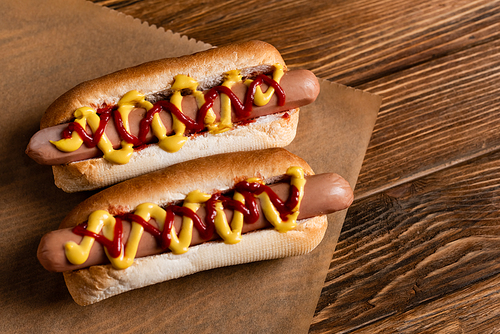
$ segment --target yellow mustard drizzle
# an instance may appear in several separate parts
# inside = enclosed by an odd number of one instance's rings
[[[166,136],[166,129],[160,119],[158,112],[155,116],[158,120],[157,124],[161,124],[162,129],[161,133],[154,132],[159,140],[159,146],[164,150],[171,153],[176,152],[181,149],[187,140],[187,137],[184,136],[185,126],[182,122],[178,120],[176,116],[172,115],[172,127],[174,134],[170,136]],[[182,112],[182,100],[183,98],[181,92],[184,89],[196,89],[198,83],[193,79],[184,75],[177,75],[175,78],[174,84],[172,85],[173,93],[169,101],[173,104]]]
[[[288,169],[287,174],[288,175],[292,176],[291,181],[291,185],[296,187],[299,191],[299,196],[298,205],[292,209],[292,213],[288,215],[285,221],[282,220],[279,213],[276,209],[272,204],[270,200],[268,195],[264,192],[257,196],[260,200],[261,205],[265,216],[267,220],[271,222],[276,230],[280,232],[286,232],[296,227],[296,221],[299,214],[298,210],[300,206],[302,199],[304,191],[303,191],[306,181],[304,177],[304,173],[302,168],[298,167],[292,167]]]
[[[214,122],[207,126],[211,133],[221,133],[229,130],[233,127],[232,120],[232,116],[231,101],[229,97],[225,94],[220,94],[221,106],[221,114],[219,123]],[[222,85],[230,89],[231,89],[234,84],[241,82],[242,78],[239,71],[235,70],[228,72]]]
[[[65,254],[68,260],[72,263],[76,265],[82,264],[86,261],[88,257],[95,240],[95,238],[88,236],[83,236],[82,241],[78,244],[72,241],[66,242],[64,246],[65,250]],[[115,218],[105,210],[98,210],[91,213],[88,220],[88,225],[87,230],[95,233],[99,233],[105,225],[107,229],[113,228],[116,222]]]
[[[242,213],[236,210],[234,211],[232,220],[230,226],[227,220],[222,203],[218,200],[215,207],[217,214],[214,221],[215,229],[216,231],[226,244],[235,244],[241,241],[241,234],[243,225],[243,221],[244,217]],[[242,203],[245,203],[244,196],[236,192],[232,198]]]
[[[124,164],[128,162],[133,152],[133,145],[122,141],[122,147],[119,151],[114,149],[112,144],[104,132],[96,146],[103,152],[104,158],[117,164]],[[76,110],[74,114],[76,122],[80,124],[85,129],[87,124],[90,126],[91,130],[95,133],[99,127],[100,119],[95,110],[89,107],[81,107]],[[49,141],[53,144],[60,150],[64,152],[72,152],[79,148],[83,143],[83,141],[78,134],[74,131],[70,139],[62,139],[58,141]]]
[[[185,135],[186,126],[172,114],[173,124],[173,134],[168,136],[167,131],[158,113],[155,113],[151,126],[153,133],[159,140],[158,146],[168,152],[173,153],[179,151],[188,139]],[[196,99],[199,109],[206,102],[202,91],[197,90],[198,84],[196,80],[183,74],[175,76],[172,88],[173,93],[169,100],[182,112],[182,90],[189,90]],[[231,100],[226,94],[221,94],[221,118],[217,124],[215,114],[211,107],[207,113],[204,122],[210,133],[220,133],[230,130],[232,126]],[[145,95],[140,93],[136,89],[126,93],[118,102],[118,111],[121,116],[126,131],[130,133],[128,117],[133,108],[143,108],[148,112],[154,105],[145,99]],[[96,146],[103,152],[103,157],[110,162],[118,164],[124,164],[128,163],[133,153],[133,144],[122,140],[120,150],[114,150],[112,144],[104,133]],[[81,107],[74,112],[75,121],[85,129],[88,124],[94,134],[100,123],[100,118],[95,109],[88,107]],[[70,138],[56,141],[49,141],[59,150],[65,152],[74,152],[84,143],[77,132],[73,131]],[[254,98],[254,103],[258,106],[265,106],[274,94],[275,90],[271,85],[264,94],[258,85]],[[222,86],[230,88],[236,83],[241,82],[242,78],[238,70],[233,70],[226,73]],[[282,64],[276,64],[273,73],[273,80],[279,83],[284,73]],[[244,84],[249,85],[253,80],[246,80]]]
[[[193,225],[193,220],[183,215],[183,219],[180,233],[178,238],[176,231],[174,226],[170,233],[172,239],[169,248],[174,254],[182,254],[188,251],[191,241],[192,237]],[[184,202],[183,206],[188,208],[196,212],[203,202],[204,204],[210,197],[210,195],[201,192],[197,190],[188,194]]]
[[[258,106],[263,106],[267,104],[273,95],[275,91],[274,87],[270,86],[266,91],[266,93],[263,93],[261,87],[257,85],[254,99],[254,103]],[[284,74],[283,68],[281,64],[275,64],[275,70],[273,73],[273,80],[279,83],[281,79]],[[248,87],[252,82],[253,80],[248,79],[244,82]]]
[[[297,224],[297,219],[306,181],[302,167],[291,166],[287,171],[287,175],[291,176],[290,184],[296,187],[299,193],[299,200],[285,221],[281,220],[280,215],[265,192],[256,196],[260,201],[264,215],[277,231],[284,233],[295,228]],[[244,222],[244,215],[235,209],[230,225],[229,224],[221,201],[216,201],[215,231],[228,244],[235,244],[242,240],[242,230]],[[124,269],[132,265],[136,255],[139,243],[144,231],[143,225],[132,221],[130,234],[125,246],[118,258],[112,258],[105,247],[106,254],[113,266],[118,269]],[[87,230],[97,234],[101,233],[108,239],[113,242],[116,219],[105,210],[97,210],[89,215]],[[193,220],[183,215],[181,230],[178,236],[174,226],[170,231],[171,241],[169,248],[174,254],[182,254],[188,251],[193,236]],[[65,243],[65,253],[68,260],[75,265],[81,265],[87,260],[95,238],[90,236],[84,236],[80,244],[70,241]],[[151,202],[138,205],[134,213],[144,219],[146,222],[153,218],[157,222],[159,230],[163,232],[166,215],[166,210]],[[184,201],[183,206],[188,208],[195,212],[206,202],[210,199],[211,195],[196,190],[189,193]],[[233,199],[244,204],[245,200],[243,195],[235,191]],[[257,178],[247,179],[247,182],[258,182],[263,184],[263,181]]]
[[[97,127],[100,120],[98,115],[96,115],[95,110],[89,107],[82,107],[77,109],[74,113],[75,118],[74,122],[78,123],[81,126],[85,129],[88,122],[94,132],[94,128],[92,125],[96,124],[95,117],[97,117]],[[79,135],[75,130],[72,134],[71,138],[58,140],[59,141],[49,141],[54,145],[61,151],[66,152],[72,152],[78,149],[83,143],[83,141]]]

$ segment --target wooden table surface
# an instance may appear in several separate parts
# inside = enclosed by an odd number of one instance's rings
[[[310,69],[319,77],[383,96],[383,102],[355,191],[356,199],[348,213],[310,329],[310,333],[345,332],[491,333],[500,330],[500,200],[500,55],[500,0],[403,0],[229,1],[93,0],[98,3],[155,25],[213,45],[258,38],[274,45],[281,51],[289,67]]]

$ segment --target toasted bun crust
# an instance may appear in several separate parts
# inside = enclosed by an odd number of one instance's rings
[[[144,94],[151,100],[163,95],[168,95],[175,76],[179,74],[185,74],[197,80],[202,90],[221,84],[224,75],[228,70],[240,69],[243,75],[270,71],[275,63],[281,63],[286,71],[286,66],[279,52],[272,45],[259,41],[250,41],[245,43],[232,44],[185,56],[158,60],[121,70],[99,78],[82,83],[65,93],[49,106],[42,118],[40,126],[44,128],[72,121],[75,110],[83,106],[90,106],[96,108],[105,104],[114,105],[128,91],[137,90]],[[151,145],[147,148],[135,153],[131,161],[124,165],[112,164],[102,158],[95,158],[63,165],[53,166],[55,184],[66,192],[74,192],[97,189],[180,162],[213,154],[261,149],[275,147],[283,147],[289,144],[295,136],[298,120],[298,108],[290,118],[282,118],[282,114],[265,117],[257,123],[238,127],[234,130],[215,135],[207,134],[190,139],[181,150],[175,153],[164,152],[156,145]]]
[[[321,242],[327,227],[326,215],[302,221],[294,230],[284,233],[269,229],[247,233],[238,244],[228,245],[220,241],[214,241],[191,247],[188,252],[182,255],[175,255],[168,253],[136,259],[132,266],[124,270],[117,270],[108,265],[102,265],[64,273],[67,286],[75,301],[81,305],[88,305],[123,292],[202,271],[219,267],[304,254],[314,249]],[[301,166],[307,175],[314,174],[306,162],[284,149],[278,148],[267,150],[216,155],[189,161],[171,166],[165,169],[126,181],[104,190],[81,203],[62,222],[60,228],[72,227],[86,220],[90,213],[99,209],[107,210],[112,214],[118,214],[134,210],[136,206],[144,202],[150,202],[162,205],[183,200],[190,191],[198,189],[204,192],[212,193],[231,189],[238,182],[254,176],[260,177],[269,183],[281,179],[289,166]]]
[[[283,117],[284,113],[275,114],[258,118],[256,122],[236,127],[232,130],[218,134],[206,134],[196,136],[187,141],[180,151],[173,153],[166,152],[154,144],[134,153],[130,161],[124,165],[113,164],[102,158],[95,158],[67,164],[52,166],[56,186],[69,193],[96,189],[119,182],[181,162],[216,154],[243,151],[247,151],[286,146],[292,142],[295,136],[299,118],[299,108],[286,113],[290,117]]]
[[[222,82],[223,74],[230,70],[239,69],[243,74],[248,73],[268,71],[274,64],[279,63],[286,67],[280,53],[270,44],[260,41],[247,42],[231,44],[189,55],[152,61],[133,67],[121,70],[99,78],[81,83],[61,96],[50,105],[43,116],[40,123],[41,129],[70,121],[74,118],[73,114],[76,109],[85,106],[97,107],[104,104],[113,105],[128,91],[137,90],[148,96],[154,95],[168,91],[173,83],[175,75],[184,74],[197,80],[202,90],[212,87]]]

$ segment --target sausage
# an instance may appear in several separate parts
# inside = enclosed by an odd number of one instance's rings
[[[312,103],[316,98],[320,91],[318,80],[312,72],[305,70],[287,71],[282,78],[280,84],[286,95],[286,101],[283,106],[279,106],[275,94],[271,99],[269,103],[262,107],[253,106],[251,115],[243,119],[236,119],[234,113],[232,120],[243,121],[300,107]],[[103,154],[97,147],[89,148],[84,145],[74,152],[60,152],[49,140],[56,141],[61,139],[61,134],[68,124],[62,124],[38,131],[31,139],[25,153],[38,163],[44,165],[59,165],[92,158]],[[137,107],[129,116],[130,132],[137,137],[139,133],[139,122],[144,116],[147,110]],[[192,119],[196,119],[198,107],[194,97],[190,95],[184,97],[182,103],[183,113]],[[114,123],[110,121],[105,132],[115,149],[121,146],[121,141]],[[238,98],[243,101],[247,88],[244,83],[237,83],[231,88]],[[172,119],[169,112],[161,111],[160,116],[169,134],[172,127]],[[218,96],[213,108],[218,121],[220,118],[220,100]],[[154,137],[151,130],[146,138],[147,143],[153,141]],[[262,88],[264,92],[267,87],[263,83]]]
[[[346,209],[353,202],[353,194],[348,182],[338,175],[331,173],[306,176],[306,183],[298,219],[305,219]],[[64,244],[68,241],[80,242],[83,238],[73,233],[71,229],[61,229],[46,234],[41,240],[37,254],[39,260],[43,267],[50,271],[62,272],[109,262],[104,253],[104,249],[99,243],[95,242],[90,253],[88,260],[83,265],[73,265],[66,259],[64,251]],[[140,242],[137,257],[142,257],[160,253],[164,251],[158,246],[155,238],[148,233],[144,233]],[[261,211],[257,223],[244,225],[242,233],[264,228],[270,225],[265,219]],[[288,183],[277,183],[269,186],[282,199],[287,198],[290,187]],[[197,230],[193,228],[193,236],[191,246],[205,241],[200,236]],[[127,240],[130,224],[124,222],[124,240]],[[180,228],[181,218],[176,216],[175,225],[177,232]],[[204,209],[200,208],[197,213],[203,220],[205,215]],[[232,215],[232,210],[225,210],[229,222]]]

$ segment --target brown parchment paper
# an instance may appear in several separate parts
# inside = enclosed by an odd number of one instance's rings
[[[63,92],[82,81],[149,60],[199,51],[211,46],[146,24],[104,8],[79,0],[64,1],[2,0],[0,4],[0,43],[2,108],[0,114],[0,332],[128,332],[243,333],[307,333],[346,212],[330,215],[327,235],[319,247],[309,255],[217,269],[133,291],[87,307],[81,307],[72,302],[61,275],[47,272],[37,263],[36,250],[42,235],[56,228],[72,207],[92,193],[65,194],[54,186],[50,167],[37,165],[23,153],[29,139],[38,129],[40,117],[47,106]],[[354,187],[380,104],[380,99],[373,95],[321,80],[322,92],[314,105],[303,108],[297,137],[288,149],[307,160],[317,172],[334,171],[344,176]]]

